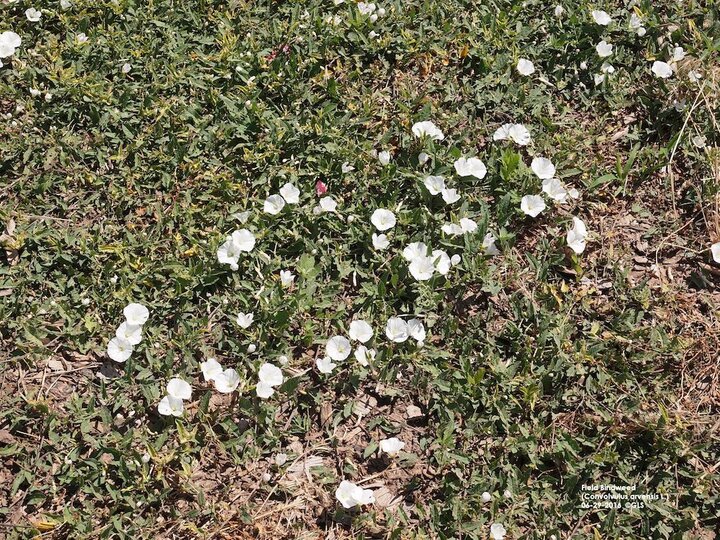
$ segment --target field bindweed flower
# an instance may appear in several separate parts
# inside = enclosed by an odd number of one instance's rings
[[[215,388],[218,392],[226,394],[234,392],[240,384],[240,378],[238,373],[234,368],[229,368],[222,371],[222,373],[217,374],[212,378]]]
[[[538,178],[542,179],[546,179],[553,178],[555,174],[556,169],[552,162],[548,159],[543,157],[536,157],[532,160],[531,167],[532,170]]]
[[[183,400],[190,400],[192,393],[192,388],[190,384],[181,378],[175,377],[170,380],[167,384],[166,390],[168,395],[175,398]]]
[[[247,229],[241,229],[233,232],[230,236],[226,237],[226,241],[218,248],[217,255],[218,261],[223,264],[229,264],[234,271],[238,269],[239,258],[242,252],[250,252],[254,248],[256,241],[255,236]]]
[[[446,223],[441,226],[441,230],[446,234],[453,236],[458,236],[464,233],[463,227],[461,225],[453,223]]]
[[[121,67],[121,72],[124,74],[126,74],[130,72],[132,68],[132,66],[131,64],[126,62]]]
[[[599,57],[603,58],[608,57],[612,54],[613,50],[613,46],[602,39],[596,46],[596,51]]]
[[[482,501],[486,503],[491,501],[492,497],[490,493],[486,491],[487,492],[483,492],[481,496]]]
[[[281,285],[286,288],[291,287],[295,279],[295,275],[291,271],[287,270],[281,270],[280,275]]]
[[[113,360],[120,363],[126,362],[133,352],[133,345],[128,341],[122,338],[114,337],[109,342],[107,348],[107,355]]]
[[[402,319],[398,317],[393,317],[387,320],[385,331],[386,337],[391,341],[397,343],[405,342],[409,336],[409,331],[408,324]]]
[[[349,330],[349,335],[350,339],[364,343],[372,339],[374,333],[372,328],[370,324],[363,320],[355,320],[350,323]]]
[[[424,184],[426,188],[427,188],[431,195],[437,195],[441,193],[445,188],[444,177],[440,176],[431,175],[425,178]]]
[[[371,219],[371,223],[376,227],[378,231],[385,231],[395,226],[396,222],[396,218],[393,212],[389,210],[385,209],[378,209],[373,212]]]
[[[376,351],[373,349],[369,349],[364,345],[359,345],[354,352],[354,356],[358,363],[365,367],[369,365],[369,363],[373,362],[376,356]]]
[[[329,212],[334,212],[337,207],[337,202],[330,196],[326,196],[320,199],[319,205],[322,211]]]
[[[418,318],[413,318],[407,322],[407,326],[409,335],[415,339],[419,343],[423,343],[426,337],[426,333],[425,328],[422,322]]]
[[[629,24],[629,28],[637,33],[638,36],[642,37],[646,33],[646,29],[644,27],[642,18],[635,13],[632,13],[630,19]]]
[[[714,262],[719,263],[720,263],[720,242],[719,242],[712,244],[710,248],[712,256]]]
[[[280,195],[284,200],[287,204],[298,204],[299,200],[300,190],[295,186],[291,183],[285,183],[280,189]]]
[[[271,215],[276,215],[280,213],[285,206],[286,202],[282,196],[276,194],[274,195],[270,195],[265,201],[263,207],[264,212]]]
[[[464,177],[472,176],[478,179],[483,179],[487,173],[487,169],[484,163],[480,159],[475,157],[467,158],[463,158],[461,157],[454,162],[454,167],[458,175]]]
[[[555,178],[551,178],[543,180],[542,185],[542,191],[552,199],[558,202],[563,202],[568,198],[568,193],[561,181]]]
[[[508,123],[497,129],[493,135],[493,140],[497,141],[509,139],[519,145],[524,146],[528,145],[531,141],[531,137],[527,128],[521,124],[514,124]]]
[[[384,250],[388,248],[390,244],[387,235],[383,234],[379,235],[373,232],[372,237],[372,241],[374,249],[379,250]]]
[[[346,174],[355,170],[355,167],[351,165],[347,162],[344,162],[341,166],[341,173]]]
[[[462,233],[472,233],[476,231],[478,226],[476,222],[469,218],[461,218],[459,222],[461,227]]]
[[[454,254],[451,258],[451,263],[454,267],[455,266],[461,263],[462,259],[460,255],[458,254]]]
[[[19,35],[11,31],[5,31],[0,34],[0,58],[7,58],[14,55],[18,47],[20,47],[22,41]]]
[[[576,254],[582,254],[586,247],[587,231],[586,226],[583,221],[576,217],[573,217],[573,228],[568,231],[566,236],[567,244]]]
[[[376,6],[374,3],[358,2],[357,7],[359,12],[363,15],[369,16],[370,15],[376,10]]]
[[[378,153],[378,160],[382,166],[386,166],[390,163],[391,157],[391,155],[389,151],[382,151]]]
[[[124,340],[128,342],[132,345],[138,345],[142,340],[142,325],[132,325],[127,323],[129,322],[125,321],[116,329],[116,337]]]
[[[591,15],[595,22],[599,25],[605,26],[609,25],[612,21],[612,19],[608,13],[602,10],[591,10]]]
[[[258,374],[258,382],[256,386],[256,395],[262,399],[266,399],[274,394],[274,387],[281,385],[285,381],[281,369],[270,363],[264,363],[260,368]]]
[[[389,438],[379,441],[379,446],[382,451],[392,458],[397,456],[404,447],[405,443],[401,441],[396,437]]]
[[[351,345],[349,340],[343,336],[336,336],[329,338],[326,344],[326,355],[333,360],[340,361],[347,359],[351,352]]]
[[[327,186],[323,181],[319,180],[318,180],[315,185],[315,189],[317,196],[321,196],[325,194],[328,190]]]
[[[316,360],[316,365],[319,371],[324,374],[330,374],[337,366],[337,364],[333,363],[331,358],[327,357],[318,357]]]
[[[407,261],[410,262],[418,258],[427,256],[427,246],[422,242],[415,242],[410,244],[405,247],[402,253],[403,258]]]
[[[79,44],[83,44],[87,42],[89,38],[88,37],[85,33],[80,33],[76,35],[76,42]]]
[[[416,258],[410,262],[409,269],[410,274],[418,281],[426,281],[432,278],[435,270],[434,259],[428,256],[422,256]]]
[[[524,76],[528,76],[533,74],[536,71],[532,62],[526,59],[520,58],[518,61],[516,68],[519,73]]]
[[[240,312],[237,316],[236,321],[241,328],[246,329],[251,326],[254,319],[254,313],[244,313]]]
[[[684,59],[686,55],[684,50],[683,47],[677,46],[673,49],[672,57],[672,61],[674,62],[678,62]]]
[[[651,70],[655,75],[656,77],[665,79],[669,78],[673,75],[673,71],[672,67],[668,63],[661,61],[654,61],[652,65]]]
[[[525,214],[530,216],[535,217],[543,211],[546,207],[545,203],[541,196],[537,195],[525,195],[521,200],[521,209]]]
[[[445,275],[449,272],[451,267],[451,263],[450,258],[445,251],[441,250],[433,250],[431,257],[433,260],[435,269],[440,275]]]
[[[149,310],[141,304],[137,303],[130,303],[123,309],[123,313],[126,319],[126,321],[129,325],[138,326],[143,326],[149,317]]]
[[[218,376],[223,374],[223,369],[220,363],[219,364],[215,358],[209,358],[204,362],[200,364],[203,375],[206,382],[214,381]]]
[[[502,524],[496,523],[492,523],[490,530],[490,535],[492,540],[503,540],[506,534],[506,529]]]
[[[166,394],[160,401],[158,405],[158,413],[165,416],[171,416],[180,417],[183,415],[184,407],[183,400]]]
[[[376,501],[372,490],[364,489],[349,481],[343,480],[340,484],[335,493],[336,498],[344,508],[349,509],[359,505],[373,504]]]
[[[563,14],[565,10],[564,9],[561,5],[556,5],[554,9],[554,15],[557,17],[561,17]]]
[[[60,5],[63,10],[66,10],[72,7],[72,3],[68,0],[60,0]]]
[[[419,165],[423,165],[429,160],[430,156],[425,152],[422,152],[418,154],[418,161]]]
[[[418,138],[427,137],[434,140],[444,140],[444,134],[433,122],[429,121],[422,121],[414,124],[411,129],[413,134]]]
[[[441,191],[443,200],[448,204],[452,204],[460,200],[461,198],[456,189],[452,188],[446,188]]]
[[[488,232],[483,239],[482,247],[484,248],[487,255],[498,255],[499,251],[495,243],[497,239],[493,234]]]
[[[32,7],[27,9],[26,8],[25,14],[28,21],[33,22],[39,22],[42,16],[42,13],[38,10]]]

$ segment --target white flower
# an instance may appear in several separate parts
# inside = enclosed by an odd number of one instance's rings
[[[273,387],[263,382],[258,382],[256,386],[256,394],[259,398],[263,399],[267,399],[273,395],[275,391]]]
[[[463,227],[460,225],[452,223],[447,223],[443,225],[442,224],[441,229],[444,233],[452,236],[456,236],[460,235],[464,233]]]
[[[418,318],[413,318],[407,322],[408,331],[411,337],[412,337],[418,342],[423,342],[426,336],[426,332],[423,323]]]
[[[449,271],[451,267],[451,262],[449,257],[445,251],[439,250],[433,250],[431,257],[433,259],[435,268],[441,275],[446,275]]]
[[[428,161],[430,156],[425,152],[421,152],[418,156],[418,161],[419,165],[423,165]]]
[[[283,385],[284,379],[281,369],[271,363],[264,363],[260,368],[258,372],[258,378],[260,382],[267,384],[272,387]]]
[[[387,320],[385,331],[387,338],[396,343],[401,343],[407,340],[409,336],[409,329],[407,323],[402,319],[397,317],[393,317]]]
[[[168,395],[171,397],[183,400],[187,400],[191,399],[192,392],[192,388],[190,384],[180,378],[175,377],[170,380],[167,384],[166,390]]]
[[[376,5],[374,3],[358,2],[357,7],[358,7],[358,11],[363,15],[369,15],[373,13],[376,9]]]
[[[379,444],[380,449],[388,455],[388,456],[393,457],[397,456],[402,449],[404,448],[405,444],[396,437],[385,439],[380,441]]]
[[[10,31],[5,31],[0,34],[0,58],[6,58],[12,56],[17,48],[21,45],[21,39],[19,35],[14,32]]]
[[[538,178],[542,179],[546,179],[553,178],[555,174],[556,169],[552,162],[548,159],[543,157],[536,157],[532,160],[531,167],[532,170]]]
[[[491,255],[496,255],[500,253],[496,246],[495,243],[497,239],[493,234],[488,232],[483,239],[482,247],[485,249],[486,254]]]
[[[340,361],[347,359],[351,352],[351,345],[349,340],[343,336],[334,336],[327,341],[326,348],[326,355],[333,360]]]
[[[442,190],[442,197],[444,201],[448,204],[452,204],[456,202],[461,198],[456,189],[446,188]]]
[[[371,339],[372,339],[374,333],[372,328],[370,324],[363,320],[355,320],[350,323],[349,331],[349,335],[350,339],[358,341],[365,343]]]
[[[487,170],[485,164],[480,159],[475,157],[465,158],[461,157],[454,162],[455,169],[458,175],[464,177],[473,176],[478,179],[482,179],[486,176]]]
[[[338,365],[332,362],[331,358],[327,357],[322,358],[318,357],[316,360],[316,365],[319,371],[324,374],[330,374]]]
[[[166,395],[161,400],[158,405],[158,410],[159,414],[166,416],[171,416],[181,417],[183,413],[184,407],[182,399],[176,398],[172,396]]]
[[[460,226],[463,233],[471,233],[477,231],[477,223],[473,220],[469,218],[460,218]]]
[[[354,356],[357,361],[363,366],[368,366],[370,362],[374,361],[377,352],[373,349],[369,349],[363,345],[359,345],[354,352]]]
[[[255,245],[256,241],[255,237],[252,232],[247,229],[241,229],[233,232],[231,236],[233,242],[238,249],[243,252],[251,252]]]
[[[295,279],[295,275],[291,271],[287,270],[281,270],[280,275],[281,285],[286,288],[292,286]]]
[[[124,340],[128,342],[132,345],[138,345],[142,340],[142,325],[132,325],[127,323],[125,320],[116,330],[116,337],[120,339]]]
[[[545,209],[546,207],[545,203],[541,196],[537,195],[525,195],[521,200],[521,209],[525,214],[530,216],[535,217]]]
[[[671,66],[667,63],[662,61],[656,61],[652,64],[651,71],[659,78],[669,78],[673,75],[673,70]]]
[[[247,210],[243,211],[232,214],[233,218],[239,221],[243,224],[247,222],[251,214],[251,212]]]
[[[490,528],[490,532],[492,540],[503,540],[506,534],[506,528],[501,524],[497,523],[493,523]]]
[[[25,13],[27,20],[31,22],[39,22],[42,16],[42,13],[36,9],[32,7],[26,10]]]
[[[129,63],[124,63],[121,67],[121,72],[124,74],[126,74],[130,72],[132,68],[132,65]]]
[[[280,194],[286,203],[291,204],[297,204],[299,201],[300,190],[291,183],[285,183],[280,189]]]
[[[344,508],[348,509],[358,505],[373,504],[375,500],[372,490],[364,489],[349,481],[343,480],[335,492],[336,498]]]
[[[107,348],[107,355],[113,360],[117,362],[125,362],[131,355],[133,351],[133,345],[129,342],[116,336],[109,341]]]
[[[227,236],[225,242],[218,248],[217,253],[218,261],[222,264],[229,264],[232,270],[237,270],[239,259],[241,252],[250,252],[254,248],[256,240],[254,235],[247,229],[235,230],[230,236]]]
[[[567,199],[568,193],[561,181],[555,178],[551,178],[543,180],[542,185],[542,191],[546,194],[552,199],[558,202],[563,202]]]
[[[490,502],[492,498],[491,494],[487,491],[482,493],[481,498],[483,502]]]
[[[629,24],[630,29],[637,31],[641,28],[643,27],[643,23],[642,18],[637,15],[634,11],[631,15],[630,19]]]
[[[326,212],[334,212],[337,207],[337,202],[330,196],[326,196],[321,198],[319,204],[321,209]]]
[[[87,42],[89,38],[87,36],[85,33],[80,33],[76,35],[76,39],[77,43],[82,44]]]
[[[606,11],[600,10],[592,10],[591,14],[595,22],[600,25],[605,26],[609,25],[612,21],[612,19]]]
[[[509,123],[502,126],[496,130],[493,136],[493,140],[497,141],[502,140],[509,139],[521,146],[525,146],[531,142],[531,137],[529,132],[525,126],[521,124],[509,124]]]
[[[373,232],[372,236],[372,240],[374,249],[379,250],[384,250],[388,248],[390,244],[389,239],[388,241],[387,235],[383,234],[379,235]]]
[[[348,162],[344,162],[341,167],[341,170],[343,174],[345,174],[351,172],[355,170],[354,166],[350,165]]]
[[[149,310],[143,305],[136,303],[130,303],[122,310],[128,324],[136,326],[142,326],[149,319]]]
[[[433,122],[429,121],[422,121],[415,123],[412,127],[412,133],[418,138],[425,136],[427,136],[434,140],[444,140],[444,134]]]
[[[677,62],[682,61],[685,57],[685,52],[683,48],[678,46],[673,49],[672,61]]]
[[[431,195],[437,195],[441,193],[445,188],[444,177],[431,175],[425,178],[424,184],[426,188],[427,188]]]
[[[411,262],[416,259],[427,256],[427,246],[422,242],[415,242],[410,244],[405,247],[402,253],[403,258],[409,262]]]
[[[265,201],[263,206],[264,212],[272,215],[276,215],[280,213],[284,207],[286,202],[282,196],[275,194],[269,196]]]
[[[604,62],[601,67],[601,72],[605,73],[606,74],[611,74],[615,72],[615,68],[610,63],[606,62]]]
[[[250,327],[254,319],[254,313],[244,313],[240,312],[237,316],[236,322],[241,328],[246,329]]]
[[[518,72],[522,75],[527,76],[531,75],[536,71],[532,62],[526,59],[520,58],[518,61],[516,68]]]
[[[391,155],[389,151],[380,151],[378,155],[378,159],[381,165],[385,166],[388,165],[391,159]]]
[[[645,35],[646,33],[646,29],[643,27],[641,27],[637,29],[637,35],[641,37]]]
[[[454,254],[451,258],[451,264],[454,266],[458,265],[462,260],[461,256],[458,254]]]
[[[409,267],[410,274],[418,281],[425,281],[431,279],[435,270],[434,261],[433,257],[421,256],[411,261]]]
[[[561,17],[564,12],[564,8],[560,5],[556,5],[554,11],[554,15],[557,17]]]
[[[371,219],[371,223],[380,231],[384,231],[389,229],[395,226],[396,222],[396,218],[393,212],[389,210],[385,209],[378,209],[373,212]]]
[[[236,390],[240,382],[240,378],[238,373],[234,368],[229,368],[220,373],[215,375],[213,379],[216,390],[221,393],[231,393]]]
[[[60,5],[63,10],[67,10],[68,9],[72,6],[71,2],[68,0],[60,0]]]
[[[573,229],[568,230],[566,238],[568,246],[576,253],[580,255],[584,251],[586,246],[587,230],[583,221],[576,217],[573,217]]]
[[[279,453],[274,456],[274,461],[277,466],[280,467],[284,465],[287,462],[288,458],[287,454],[283,453]]]
[[[719,242],[712,244],[710,249],[711,251],[714,262],[719,263],[720,263],[720,242]]]
[[[222,366],[218,363],[216,359],[212,358],[208,358],[205,362],[201,362],[201,370],[203,374],[205,381],[208,382],[213,381],[217,376],[222,375],[223,371]]]
[[[579,191],[575,188],[570,188],[572,189],[568,190],[568,195],[572,198],[576,199],[580,197],[580,195]]]
[[[611,55],[613,51],[613,46],[602,39],[596,46],[596,50],[599,57],[603,58],[607,57]]]

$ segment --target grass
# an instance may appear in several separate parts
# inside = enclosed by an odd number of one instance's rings
[[[508,538],[710,538],[718,523],[718,270],[707,249],[720,238],[718,223],[718,16],[713,2],[562,2],[563,15],[543,1],[437,2],[382,2],[387,14],[373,23],[350,2],[105,1],[34,4],[44,12],[40,23],[27,21],[25,0],[1,6],[0,29],[17,31],[24,43],[0,71],[0,218],[4,228],[0,273],[0,536],[11,538],[489,538],[491,523],[504,523]],[[364,368],[350,358],[329,375],[319,374],[314,363],[330,335],[345,334],[354,315],[367,319],[375,330],[376,360]],[[541,190],[528,165],[533,155],[550,157],[564,183],[580,190],[581,198],[529,218],[519,211],[521,196]],[[150,307],[142,343],[125,365],[110,361],[104,351],[131,300]],[[448,276],[414,281],[399,251],[415,240],[463,257]],[[583,508],[583,484],[629,485],[661,497],[636,508]],[[423,347],[390,343],[382,335],[386,320],[396,314],[416,314],[429,332]],[[243,226],[257,234],[257,245],[234,273],[214,256],[227,234]],[[178,374],[193,384],[194,394],[182,419],[156,414],[167,380]],[[241,393],[219,395],[200,376],[199,363],[212,356],[241,373]],[[284,385],[268,400],[258,400],[253,390],[259,365],[288,355]],[[333,493],[343,478],[376,490],[377,504],[350,511],[340,508]],[[375,208],[391,208],[398,218],[387,252],[372,249],[370,215]],[[272,217],[262,212],[262,201],[288,181],[301,188],[301,202]],[[491,141],[495,129],[507,122],[523,122],[534,137],[529,147]],[[564,243],[572,215],[582,216],[591,234],[586,252],[576,256]],[[463,197],[449,207],[422,186],[426,174],[441,174]],[[687,52],[672,78],[661,81],[649,71],[653,60],[667,60],[675,43]],[[483,180],[456,177],[454,159],[477,154],[488,167]],[[594,48],[602,38],[612,43],[614,72],[598,87],[592,80],[602,64]],[[439,227],[464,215],[478,221],[478,232],[450,238]],[[409,127],[430,119],[445,132],[445,141],[417,140]],[[314,214],[318,179],[338,202],[338,213]],[[377,452],[377,441],[392,435],[407,443],[399,458],[390,461]],[[487,230],[496,234],[501,255],[488,258],[480,246]],[[642,16],[648,33],[640,38],[626,25],[633,9]],[[589,10],[606,9],[616,21],[608,29],[593,23]],[[521,56],[535,63],[536,74],[522,78],[514,68]],[[254,325],[243,331],[233,321],[238,311],[254,311]],[[291,289],[281,287],[278,273],[287,268],[299,276]],[[392,162],[383,168],[373,152],[391,150]],[[250,209],[245,226],[232,215]],[[421,150],[432,156],[424,166],[417,162]],[[687,76],[694,69],[704,74],[698,83]]]

